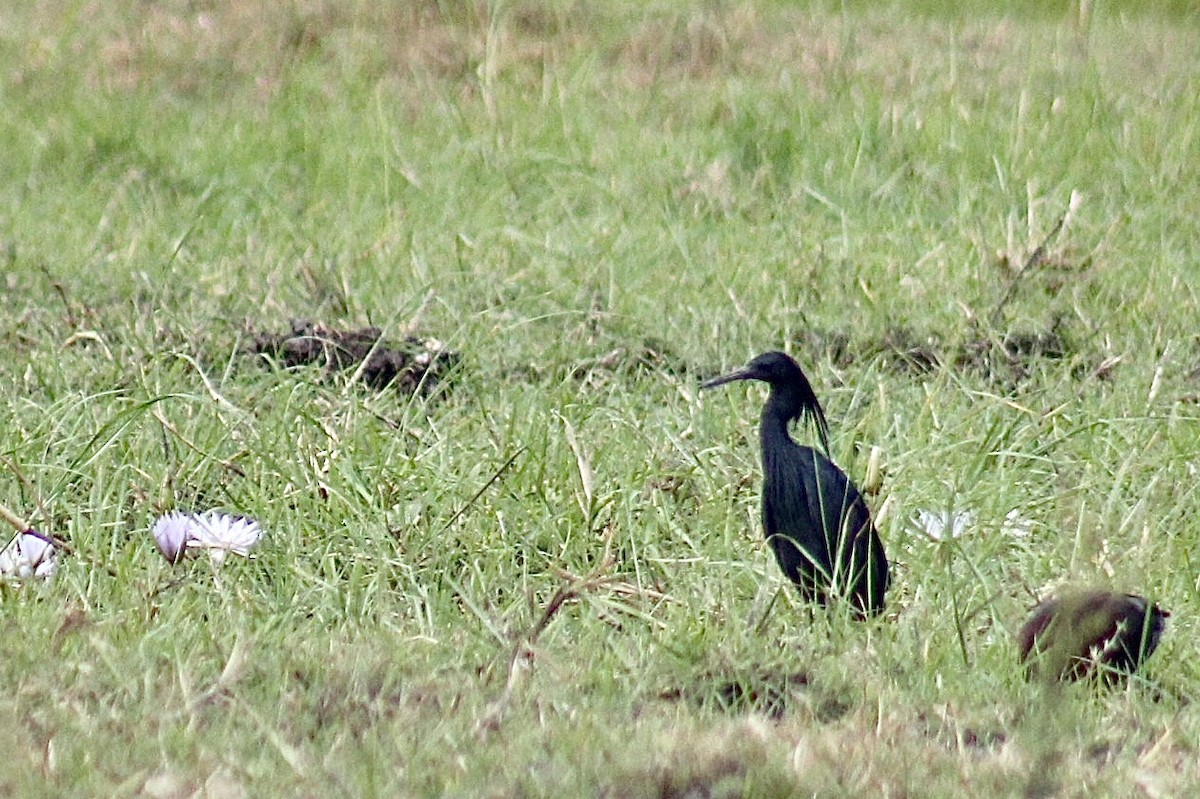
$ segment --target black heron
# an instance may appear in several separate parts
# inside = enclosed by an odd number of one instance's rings
[[[1075,589],[1062,592],[1039,603],[1017,635],[1020,661],[1026,665],[1028,676],[1051,680],[1097,679],[1110,683],[1117,682],[1135,671],[1156,649],[1170,614],[1142,597],[1099,589]]]
[[[832,599],[849,599],[858,617],[880,613],[890,580],[885,552],[863,497],[844,472],[831,461],[826,418],[807,377],[795,360],[783,352],[768,352],[754,358],[744,368],[701,384],[706,389],[739,380],[758,380],[768,383],[771,390],[762,412],[760,434],[763,469],[762,516],[765,535],[784,574],[797,585],[804,599],[825,606]],[[813,422],[824,453],[796,443],[787,430],[792,420]]]

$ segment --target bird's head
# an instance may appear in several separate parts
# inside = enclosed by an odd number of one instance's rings
[[[768,383],[771,387],[771,395],[764,412],[764,420],[770,416],[788,421],[808,417],[814,424],[825,452],[829,455],[828,428],[823,411],[805,374],[795,360],[783,352],[771,351],[755,357],[743,368],[722,376],[711,379],[701,384],[701,389],[709,389],[735,381],[746,380],[756,380]]]
[[[777,351],[772,351],[757,356],[741,369],[702,383],[701,388],[708,389],[739,380],[759,380],[774,386],[785,386],[795,382],[808,388],[808,393],[813,393],[806,377],[797,362],[785,353]]]

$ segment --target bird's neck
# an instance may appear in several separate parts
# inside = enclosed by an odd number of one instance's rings
[[[797,406],[773,390],[762,412],[760,430],[760,440],[762,456],[765,462],[769,461],[779,452],[796,445],[788,430],[789,424],[797,414]]]

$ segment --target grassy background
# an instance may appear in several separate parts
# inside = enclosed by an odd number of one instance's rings
[[[608,796],[1182,796],[1199,778],[1200,724],[1184,699],[1196,683],[1197,528],[1194,487],[1200,364],[1196,335],[1200,200],[1200,29],[1189,3],[892,3],[378,2],[227,3],[29,0],[0,9],[0,337],[8,356],[0,361],[0,500],[73,544],[53,584],[4,588],[0,793],[25,796],[603,795]],[[757,388],[697,397],[698,380],[771,348],[788,348],[808,367],[832,421],[838,460],[860,481],[873,445],[888,464],[884,494],[871,500],[897,573],[887,620],[865,625],[804,609],[783,586],[757,527]],[[1122,692],[1043,691],[1022,681],[1010,639],[1038,591],[1063,579],[1141,590],[1175,614],[1146,678]],[[259,366],[244,351],[255,331],[285,331],[290,317],[435,335],[464,356],[442,395],[429,401]],[[256,516],[269,534],[255,561],[170,568],[156,554],[147,527],[163,509],[216,507]],[[937,544],[909,523],[918,509],[974,511],[970,535]],[[1006,536],[1002,522],[1013,508],[1033,523],[1029,538]],[[558,589],[578,591],[525,645]]]

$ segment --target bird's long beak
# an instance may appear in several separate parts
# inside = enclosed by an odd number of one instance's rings
[[[701,389],[709,389],[717,387],[733,381],[755,379],[756,377],[755,373],[750,368],[743,368],[725,375],[714,378],[704,382],[700,386]]]

